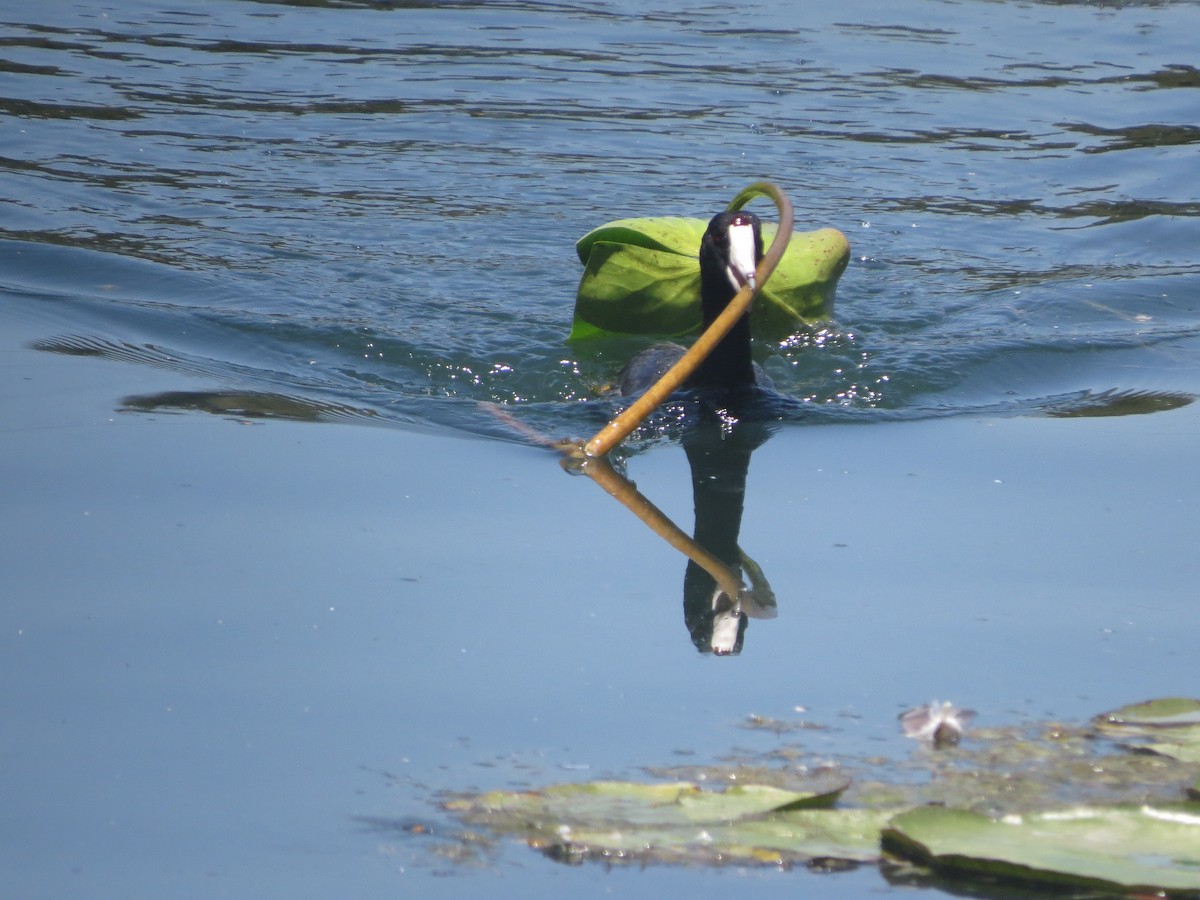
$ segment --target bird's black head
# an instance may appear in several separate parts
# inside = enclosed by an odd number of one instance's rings
[[[760,220],[756,215],[743,211],[726,211],[713,217],[702,239],[699,256],[700,261],[702,306],[706,325],[716,318],[743,285],[754,282],[756,268],[763,255],[763,246]]]

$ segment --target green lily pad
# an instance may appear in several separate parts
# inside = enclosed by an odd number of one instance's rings
[[[581,262],[586,264],[593,246],[598,242],[607,242],[664,251],[678,255],[696,257],[701,240],[708,224],[705,220],[697,218],[675,217],[644,217],[617,220],[594,229],[579,239],[575,246]]]
[[[1169,741],[1155,742],[1143,745],[1142,749],[1159,755],[1166,756],[1185,762],[1200,763],[1200,729],[1193,729],[1184,734],[1171,736],[1175,739]]]
[[[830,810],[842,788],[821,792],[792,791],[766,785],[740,785],[721,791],[704,790],[692,783],[641,784],[625,782],[555,785],[540,791],[492,793],[450,801],[446,807],[473,825],[485,826],[493,832],[519,835],[534,847],[556,857],[574,860],[635,858],[643,862],[733,861],[781,864],[825,858],[855,861],[878,860],[880,830],[895,810]]]
[[[813,724],[753,718],[751,725],[775,730],[783,742],[765,757],[748,751],[716,762],[646,770],[658,783],[601,782],[552,786],[534,791],[463,794],[445,805],[463,825],[460,835],[449,833],[451,849],[514,837],[553,858],[571,862],[590,860],[699,865],[805,863],[825,868],[879,860],[884,849],[945,872],[989,881],[1005,877],[1038,882],[1200,893],[1200,804],[1178,805],[1181,793],[1200,801],[1200,762],[1186,762],[1198,701],[1174,699],[1134,705],[1096,718],[1090,728],[1051,722],[974,729],[965,745],[938,752],[916,747],[906,758],[833,758],[808,746],[806,734]],[[1106,734],[1131,737],[1137,741],[1096,740],[1098,727]],[[1175,758],[1143,752],[1170,749]]]
[[[695,258],[635,245],[601,241],[592,245],[577,294],[575,318],[569,338],[573,340],[610,335],[649,333],[675,336],[694,330],[701,324],[699,300],[700,282],[698,262]]]
[[[1143,892],[1200,890],[1200,806],[1082,807],[995,819],[975,812],[938,807],[924,807],[897,815],[883,832],[884,849],[947,874],[1010,879],[1030,882]]]
[[[720,791],[709,791],[687,782],[652,784],[601,781],[592,783],[554,785],[539,791],[517,792],[499,791],[449,802],[448,808],[477,816],[483,814],[493,821],[510,817],[525,823],[532,821],[574,825],[655,825],[702,824],[732,821],[769,812],[815,806],[828,806],[836,799],[842,788],[821,792],[792,791],[765,785],[739,785]]]
[[[1185,698],[1167,698],[1135,704],[1098,716],[1094,721],[1098,729],[1108,735],[1123,738],[1150,738],[1146,742],[1135,744],[1136,749],[1171,757],[1186,762],[1200,762],[1200,700]]]
[[[688,333],[701,326],[698,249],[708,222],[701,219],[661,217],[618,220],[593,230],[577,242],[576,249],[585,269],[578,288],[571,340],[612,335],[645,335],[674,336]],[[781,262],[757,298],[751,312],[752,331],[762,336],[781,339],[802,325],[831,317],[836,285],[849,260],[850,244],[839,230],[828,228],[810,232],[794,233]],[[772,223],[763,227],[764,242],[769,246],[777,230]]]
[[[1098,716],[1094,719],[1099,727],[1107,729],[1196,727],[1200,725],[1200,700],[1187,698],[1166,698],[1133,704]]]
[[[890,813],[876,810],[800,810],[773,815],[766,819],[687,827],[647,826],[588,828],[560,828],[555,835],[529,841],[531,845],[555,857],[573,861],[589,859],[627,859],[645,863],[727,863],[785,865],[821,860],[837,860],[853,863],[876,862],[881,856],[879,837]]]

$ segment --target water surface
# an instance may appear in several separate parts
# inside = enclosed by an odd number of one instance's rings
[[[25,896],[156,896],[494,893],[496,876],[521,894],[695,891],[734,874],[571,871],[511,849],[477,871],[436,861],[396,823],[429,814],[438,790],[639,774],[639,767],[777,747],[780,740],[738,727],[749,713],[790,716],[799,705],[828,730],[803,735],[804,752],[830,759],[904,752],[894,715],[938,695],[973,706],[994,723],[1046,716],[1076,718],[1156,694],[1194,693],[1194,533],[1200,209],[1195,174],[1200,78],[1194,58],[1197,4],[966,2],[699,5],[210,3],[0,4],[0,312],[5,324],[3,552],[5,720],[6,867]],[[756,349],[776,384],[805,404],[764,429],[749,466],[739,543],[771,579],[779,618],[748,623],[738,656],[701,654],[684,613],[686,562],[583,478],[572,479],[479,404],[496,402],[528,427],[553,436],[588,436],[615,408],[601,393],[636,343],[565,344],[579,267],[573,241],[602,222],[631,215],[711,215],[748,182],[767,176],[791,193],[801,228],[840,227],[854,246],[832,323]],[[642,490],[688,533],[694,524],[689,463],[676,434],[634,442],[625,465]],[[884,888],[874,871],[818,881],[819,889],[856,896]],[[744,881],[760,894],[795,892],[800,873],[755,873]]]

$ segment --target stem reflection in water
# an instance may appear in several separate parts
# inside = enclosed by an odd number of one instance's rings
[[[685,624],[697,650],[726,656],[741,653],[748,618],[772,619],[777,613],[775,595],[758,565],[742,551],[738,543],[743,512],[747,475],[752,452],[770,436],[765,423],[745,422],[729,427],[729,418],[698,423],[682,439],[691,470],[695,515],[694,533],[689,536],[649,500],[605,458],[565,458],[564,467],[590,477],[668,543],[687,557],[683,600]]]

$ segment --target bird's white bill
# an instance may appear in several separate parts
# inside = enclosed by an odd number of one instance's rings
[[[755,287],[756,247],[754,228],[749,224],[735,224],[728,228],[729,248],[729,255],[726,273],[735,290],[739,290],[745,284]]]
[[[734,651],[740,629],[740,602],[727,594],[718,586],[714,591],[711,600],[714,615],[712,635],[710,641],[710,646],[715,655],[729,655]]]
[[[731,655],[736,646],[738,633],[740,629],[740,619],[735,609],[717,613],[714,618],[712,635],[710,645],[715,655]]]

